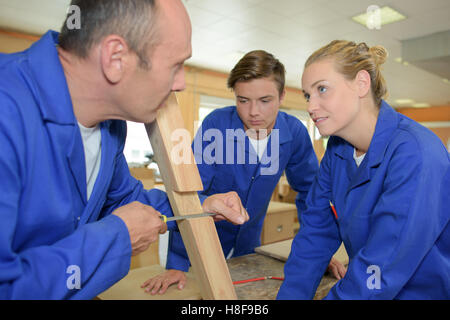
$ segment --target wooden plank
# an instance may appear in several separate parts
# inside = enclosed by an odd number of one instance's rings
[[[190,145],[191,143],[189,133],[185,128],[179,105],[175,94],[173,93],[168,99],[166,105],[159,110],[157,118],[154,122],[146,125],[146,129],[155,154],[155,158],[158,164],[165,186],[169,185],[171,190],[182,192],[191,191],[198,191],[204,189],[201,180]]]
[[[157,119],[153,123],[145,125],[150,139],[166,190],[174,215],[177,216],[200,213],[203,211],[197,192],[203,188],[197,166],[196,166],[190,144],[185,152],[189,152],[190,163],[177,163],[172,156],[173,148],[178,148],[171,138],[173,131],[184,127],[183,121],[175,94],[173,93],[168,100],[167,105],[158,111]],[[235,291],[213,220],[211,217],[180,221],[178,224],[185,246],[203,298],[208,299],[237,299]]]
[[[158,294],[154,295],[147,293],[142,289],[140,287],[145,281],[162,273],[166,270],[159,265],[152,265],[131,270],[126,276],[110,288],[99,295],[98,298],[102,300],[200,300],[201,298],[200,290],[199,290],[194,276],[192,272],[186,273],[187,281],[183,290],[179,290],[176,286],[170,286],[163,295]]]
[[[145,267],[156,264],[160,264],[159,253],[159,240],[150,244],[150,245],[147,250],[131,257],[130,268],[130,270]]]
[[[155,182],[154,173],[153,169],[149,169],[145,167],[137,167],[133,168],[129,168],[130,172],[131,175],[136,179],[141,181],[145,189],[152,189],[154,186]]]
[[[293,239],[282,241],[270,244],[265,245],[255,248],[255,252],[272,257],[279,260],[283,261],[287,261],[288,257],[290,253]],[[348,265],[349,261],[349,258],[343,244],[341,245],[334,255],[333,257],[337,260],[344,265]]]

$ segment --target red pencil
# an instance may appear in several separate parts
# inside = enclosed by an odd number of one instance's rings
[[[284,278],[280,277],[267,276],[265,277],[261,277],[249,279],[244,280],[234,281],[233,284],[239,284],[251,282],[263,280],[269,279],[278,280],[284,280]]]
[[[334,215],[336,218],[337,220],[338,218],[337,213],[335,208],[332,202],[330,200],[329,202]]]

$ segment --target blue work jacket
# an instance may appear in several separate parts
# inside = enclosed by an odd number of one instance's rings
[[[330,291],[325,299],[450,299],[450,231],[449,227],[450,207],[450,180],[449,155],[439,138],[426,128],[393,110],[384,100],[381,107],[372,141],[361,165],[357,167],[353,158],[354,147],[341,138],[331,136],[318,174],[307,197],[306,203],[307,209],[301,216],[299,233],[295,237],[285,269],[285,279],[278,293],[277,299],[312,299],[330,260],[342,241],[349,256],[349,265],[346,275]],[[330,208],[330,201],[336,206],[337,220]]]
[[[56,49],[58,33],[49,31],[26,51],[13,54],[0,54],[0,228],[0,299],[91,299],[125,276],[129,269],[131,254],[130,238],[125,223],[118,217],[111,214],[116,208],[136,200],[151,205],[164,214],[172,215],[165,193],[157,190],[145,191],[141,183],[131,177],[123,153],[126,134],[126,123],[122,121],[106,121],[101,123],[101,166],[92,194],[87,202],[86,172],[83,143],[74,113],[64,73]]]
[[[298,194],[296,200],[299,215],[305,208],[305,200],[307,193],[318,170],[318,161],[313,149],[309,135],[304,125],[296,118],[280,111],[277,116],[274,128],[269,138],[265,152],[260,161],[255,161],[256,153],[245,134],[243,124],[234,106],[216,109],[206,117],[197,133],[192,146],[203,184],[203,195],[208,195],[233,191],[237,192],[250,217],[249,221],[243,225],[237,226],[225,221],[215,223],[225,256],[234,248],[233,256],[238,256],[254,252],[254,248],[260,245],[261,232],[269,201],[281,175],[285,171],[288,182]],[[189,267],[189,261],[179,232],[171,232],[166,268],[186,271]]]

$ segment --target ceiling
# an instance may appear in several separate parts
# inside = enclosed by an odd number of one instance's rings
[[[419,103],[427,103],[435,106],[450,105],[450,83],[434,72],[426,71],[425,64],[404,63],[400,58],[406,54],[402,50],[402,41],[423,37],[450,30],[450,0],[442,0],[306,0],[183,0],[190,15],[193,27],[193,55],[187,64],[224,72],[229,72],[238,60],[247,52],[254,49],[263,49],[272,53],[285,64],[287,72],[287,84],[298,89],[304,62],[313,51],[335,39],[345,39],[359,42],[363,41],[370,45],[380,44],[386,47],[390,56],[383,69],[389,90],[388,102],[397,107],[396,99],[411,99]],[[58,30],[64,19],[69,0],[0,0],[0,27],[13,30],[35,34],[42,34],[49,28]],[[405,15],[407,19],[393,24],[382,26],[380,30],[371,30],[352,21],[351,16],[365,12],[369,6],[374,4],[380,7],[388,5]],[[441,69],[449,68],[449,59],[442,56]]]

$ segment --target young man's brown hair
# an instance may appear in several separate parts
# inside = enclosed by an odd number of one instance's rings
[[[246,82],[254,79],[267,78],[272,78],[277,84],[280,95],[283,93],[285,84],[285,68],[283,64],[271,54],[263,50],[256,50],[247,53],[235,66],[230,73],[227,84],[228,84],[228,88],[233,89],[236,83],[242,81]]]

